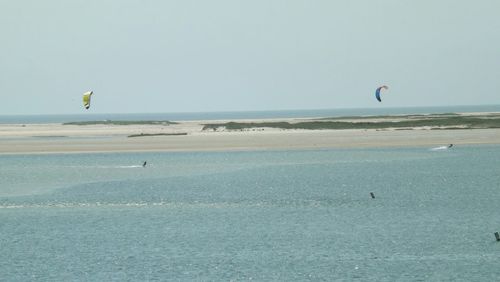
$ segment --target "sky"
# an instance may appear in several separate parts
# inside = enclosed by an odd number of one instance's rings
[[[453,0],[221,0],[157,0],[20,0],[14,1],[0,0],[0,115],[32,114],[138,113],[236,111],[437,106],[500,104],[500,0],[457,1]],[[91,110],[86,111],[82,104],[82,93],[90,90],[94,91]],[[384,84],[389,86],[380,104],[374,97],[375,88]]]

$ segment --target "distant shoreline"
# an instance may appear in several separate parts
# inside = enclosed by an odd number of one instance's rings
[[[280,150],[340,148],[395,147],[439,146],[452,143],[457,145],[476,144],[500,144],[500,113],[470,113],[464,114],[446,113],[448,114],[356,117],[271,119],[188,121],[177,122],[159,121],[141,122],[137,121],[113,123],[91,122],[84,125],[67,124],[0,124],[0,154],[71,153],[119,152],[190,151],[217,151]],[[324,127],[317,128],[318,124]]]
[[[260,119],[283,119],[306,118],[329,117],[366,116],[395,115],[428,114],[449,113],[500,112],[500,104],[496,105],[468,105],[446,106],[428,106],[406,107],[386,107],[382,104],[377,104],[377,107],[365,108],[350,108],[296,109],[261,110],[253,111],[246,110],[234,111],[189,112],[141,113],[96,113],[89,111],[71,114],[37,114],[25,115],[19,114],[15,115],[11,114],[10,115],[0,114],[0,124],[40,124],[72,122],[76,121],[81,122],[96,120],[112,120],[116,121],[131,120],[140,121],[149,120],[192,121],[234,120],[249,119],[257,120]]]

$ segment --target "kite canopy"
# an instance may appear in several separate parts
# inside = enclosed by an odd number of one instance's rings
[[[381,86],[377,88],[375,94],[376,98],[379,102],[383,101],[381,99],[380,93],[382,89],[387,90],[388,88],[388,86],[384,85],[382,86]]]
[[[90,108],[91,96],[93,93],[93,91],[88,91],[83,94],[83,104],[85,108],[85,109],[89,109]]]

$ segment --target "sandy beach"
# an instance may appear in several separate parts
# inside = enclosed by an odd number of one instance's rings
[[[238,150],[311,149],[329,148],[384,147],[438,146],[452,143],[458,145],[481,144],[500,144],[500,129],[431,130],[424,128],[414,128],[410,130],[381,129],[313,130],[296,129],[288,130],[273,128],[254,128],[241,131],[209,130],[203,130],[203,125],[207,123],[223,123],[228,121],[186,121],[168,125],[83,125],[43,124],[6,124],[0,125],[0,154],[65,153],[100,152],[177,151]],[[279,120],[238,120],[238,122],[251,122],[278,121],[297,122],[309,119],[281,119]],[[143,136],[132,138],[128,136],[141,134],[165,134],[160,136]]]

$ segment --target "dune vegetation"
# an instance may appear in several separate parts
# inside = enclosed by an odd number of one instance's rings
[[[245,130],[255,128],[303,129],[315,130],[328,129],[411,129],[418,128],[441,129],[475,129],[500,128],[500,114],[470,115],[448,114],[438,114],[434,115],[418,115],[396,116],[349,117],[315,119],[308,121],[288,122],[284,121],[270,122],[232,122],[222,123],[204,124],[203,130],[216,130],[221,129],[230,130]]]
[[[148,134],[143,133],[139,134],[135,134],[127,136],[130,138],[139,137],[143,137],[160,136],[178,136],[187,135],[187,133],[152,133]]]

